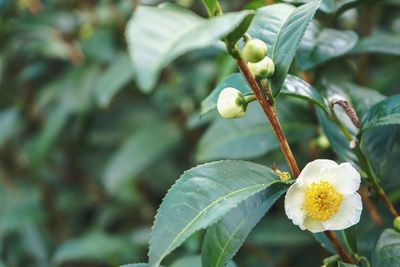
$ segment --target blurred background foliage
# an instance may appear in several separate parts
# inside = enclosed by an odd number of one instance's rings
[[[217,84],[236,69],[234,63],[218,45],[182,56],[165,69],[154,93],[147,95],[139,91],[135,84],[132,64],[127,52],[124,33],[126,24],[138,2],[125,0],[0,0],[0,266],[39,266],[112,266],[132,262],[145,262],[151,226],[158,206],[168,189],[183,171],[202,162],[221,159],[247,159],[266,164],[273,162],[282,170],[286,167],[271,130],[256,104],[252,104],[248,115],[239,120],[221,120],[213,111],[199,117],[202,101]],[[293,66],[292,73],[304,75],[300,70],[318,67],[306,73],[320,91],[348,94],[356,108],[364,94],[373,94],[373,99],[400,93],[400,59],[393,54],[384,52],[358,56],[357,50],[373,52],[383,38],[391,38],[392,50],[399,50],[400,20],[400,2],[392,0],[368,7],[361,5],[333,18],[328,6],[323,5],[308,33],[321,31],[322,27],[336,28],[343,33],[350,30],[359,33],[347,38],[356,45],[353,53],[322,64],[314,61],[312,53],[300,50],[297,55],[298,63]],[[286,219],[280,201],[253,232],[235,259],[237,266],[318,266],[327,254],[309,233],[299,230]],[[315,158],[345,159],[346,149],[334,152],[322,131],[313,107],[302,101],[284,98],[278,108],[282,123],[301,166]],[[386,187],[393,201],[400,201],[400,146],[400,138],[397,134],[389,148],[391,155],[383,167]],[[202,232],[192,237],[168,259],[171,266],[198,266]],[[361,236],[360,250],[368,253],[380,232],[392,221],[388,218],[381,227],[375,227],[365,213],[359,232]],[[263,7],[268,1],[255,0],[221,1],[224,10],[230,11]],[[193,9],[196,13],[206,16],[200,0],[176,0],[177,4]],[[139,3],[154,5],[162,1],[145,0]],[[357,36],[369,36],[373,34],[374,38],[360,41]],[[385,210],[378,206],[383,215],[390,218]],[[296,4],[307,1],[286,1]]]

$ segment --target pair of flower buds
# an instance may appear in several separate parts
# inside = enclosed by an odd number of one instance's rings
[[[274,73],[275,69],[273,61],[267,55],[268,50],[266,44],[262,41],[258,39],[250,39],[245,44],[242,51],[242,56],[244,60],[248,62],[247,65],[254,77],[259,80],[271,78]],[[238,89],[231,87],[227,87],[222,90],[218,98],[217,107],[219,114],[224,118],[230,119],[233,118],[239,118],[244,116],[246,112],[248,103],[254,100],[254,96],[244,96]]]

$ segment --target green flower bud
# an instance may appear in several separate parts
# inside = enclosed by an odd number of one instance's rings
[[[252,39],[246,42],[242,52],[243,58],[245,60],[252,63],[255,63],[260,61],[266,56],[267,52],[267,47],[265,43],[259,39]]]
[[[318,138],[317,140],[317,144],[319,148],[324,150],[330,147],[330,145],[329,141],[325,135],[321,134]]]
[[[393,226],[395,230],[400,232],[400,216],[399,216],[397,217],[396,217],[393,223]]]
[[[265,56],[260,62],[254,63],[248,63],[248,66],[253,75],[257,78],[270,78],[274,74],[275,68],[273,61],[269,57]]]
[[[217,109],[220,115],[224,118],[230,119],[231,118],[239,118],[244,116],[247,108],[247,104],[245,99],[241,92],[236,89],[231,87],[227,87],[220,92],[217,104]]]

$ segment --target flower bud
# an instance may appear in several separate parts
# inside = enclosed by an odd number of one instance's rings
[[[266,56],[267,52],[267,47],[265,43],[259,39],[251,39],[245,43],[242,53],[244,60],[249,61],[247,62],[255,63],[260,61]]]
[[[270,78],[274,74],[275,68],[273,61],[269,57],[265,56],[260,62],[254,63],[248,63],[248,66],[253,75],[257,78]]]
[[[329,149],[330,145],[329,141],[325,135],[321,134],[317,139],[316,141],[319,148],[323,150]]]
[[[400,216],[399,216],[397,217],[396,217],[393,223],[393,226],[396,231],[400,232]]]
[[[220,92],[217,104],[217,109],[220,115],[224,118],[239,118],[244,116],[247,108],[247,104],[244,97],[240,91],[236,89],[231,87],[227,87]]]

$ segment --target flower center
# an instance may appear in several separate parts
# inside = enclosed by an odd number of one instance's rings
[[[322,181],[318,183],[313,183],[305,188],[305,199],[304,208],[308,216],[315,220],[324,221],[328,219],[337,213],[341,204],[343,199],[343,195],[336,191],[336,189],[329,183],[325,181]]]

